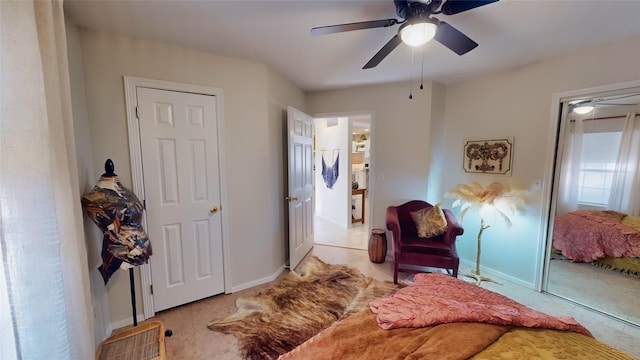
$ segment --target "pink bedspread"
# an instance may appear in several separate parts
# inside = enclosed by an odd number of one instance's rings
[[[576,262],[590,262],[605,257],[640,257],[640,231],[621,223],[622,219],[625,215],[614,211],[586,211],[582,210],[568,213],[555,218],[553,236],[553,247],[561,251],[563,255]]]
[[[545,328],[572,331],[591,336],[590,332],[571,317],[555,317],[533,310],[502,295],[444,274],[435,273],[433,274],[416,274],[413,284],[398,291],[389,297],[372,301],[370,305],[371,310],[377,314],[378,325],[383,329],[410,327],[415,328],[455,322],[478,322],[502,325]]]

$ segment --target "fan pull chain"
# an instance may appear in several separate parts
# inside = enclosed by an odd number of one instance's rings
[[[424,45],[422,48],[422,62],[421,75],[421,79],[420,90],[423,90],[424,70]]]
[[[412,91],[412,83],[410,79],[409,81],[409,86],[410,84],[409,91],[409,99],[412,99],[413,98]]]
[[[410,100],[413,98],[412,91],[412,70],[410,70],[409,84],[410,84],[409,98]],[[415,48],[412,47],[411,50],[411,65],[415,64],[414,63],[414,54]],[[410,69],[413,69],[413,66],[410,66]]]

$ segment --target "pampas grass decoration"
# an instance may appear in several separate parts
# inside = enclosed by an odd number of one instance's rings
[[[461,209],[459,216],[461,223],[467,211],[475,209],[479,211],[481,222],[480,228],[477,239],[477,250],[476,269],[474,274],[465,274],[465,276],[476,279],[478,285],[482,281],[496,281],[480,275],[481,236],[484,230],[491,226],[485,224],[485,220],[491,218],[498,217],[504,221],[507,227],[513,226],[508,216],[516,214],[524,207],[525,203],[522,197],[507,184],[496,182],[491,183],[485,187],[476,182],[469,184],[458,184],[447,192],[444,196],[457,199],[453,202],[452,207],[460,207]]]
[[[445,196],[457,199],[453,202],[452,207],[461,207],[461,211],[459,215],[461,222],[468,210],[477,209],[483,218],[493,215],[498,215],[505,223],[510,228],[512,224],[508,216],[516,214],[524,207],[525,203],[522,197],[507,184],[496,182],[491,183],[485,187],[475,181],[469,185],[463,184],[458,184],[447,192]]]

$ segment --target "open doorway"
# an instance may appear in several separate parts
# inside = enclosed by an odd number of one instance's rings
[[[369,172],[373,164],[371,114],[364,114],[315,119],[315,181],[315,197],[316,201],[314,223],[314,242],[318,244],[366,250],[370,231],[370,187]]]

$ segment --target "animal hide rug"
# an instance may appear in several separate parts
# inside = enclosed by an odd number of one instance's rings
[[[210,330],[233,334],[237,338],[241,354],[247,359],[276,359],[280,355],[286,353],[338,320],[345,318],[367,307],[371,300],[392,294],[398,287],[389,281],[381,282],[365,276],[356,269],[343,265],[326,264],[316,257],[311,257],[295,272],[288,273],[282,281],[275,286],[250,297],[240,298],[236,301],[237,312],[226,318],[211,321],[207,326]]]

